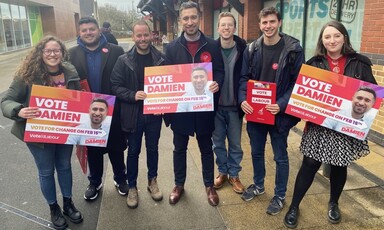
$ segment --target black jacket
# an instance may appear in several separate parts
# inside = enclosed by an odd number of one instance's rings
[[[102,58],[100,71],[102,72],[101,83],[101,94],[112,94],[110,78],[113,68],[119,56],[124,55],[124,50],[119,46],[109,43],[105,42],[101,43],[101,56]],[[120,151],[124,150],[126,146],[123,133],[121,129],[120,123],[119,104],[117,99],[115,103],[107,147],[106,148],[100,147],[88,147],[89,150],[99,152]],[[88,73],[87,66],[88,65],[85,52],[81,46],[80,48],[81,43],[79,46],[76,46],[69,49],[70,61],[75,67],[81,80],[88,79],[86,80],[90,81]]]
[[[135,95],[139,88],[139,83],[137,73],[137,61],[136,45],[132,49],[125,54],[119,57],[113,70],[111,77],[112,91],[117,97],[121,102],[121,106],[120,110],[121,118],[120,120],[123,131],[128,132],[135,132],[136,130],[138,112],[139,112],[139,102],[135,100]],[[159,66],[165,64],[165,58],[162,53],[158,51],[155,47],[151,46],[150,49],[153,61],[153,66]]]
[[[300,119],[284,113],[294,86],[302,64],[304,63],[304,52],[298,40],[286,34],[280,33],[281,39],[284,39],[284,48],[279,58],[278,68],[276,72],[275,82],[277,87],[276,98],[276,104],[278,104],[280,108],[280,112],[275,116],[275,124],[280,133],[288,130],[298,123]],[[256,67],[252,68],[252,73],[249,73],[249,55],[248,48],[244,53],[244,57],[242,71],[242,76],[240,81],[239,96],[239,103],[240,103],[246,100],[247,80],[259,80],[262,66],[262,51],[263,35],[256,42],[252,63]],[[291,51],[295,53],[295,59],[292,65],[288,64]]]
[[[357,79],[375,84],[377,84],[377,83],[373,75],[371,67],[372,65],[371,61],[367,57],[357,53],[355,53],[348,56],[346,62],[343,75],[352,77]],[[307,61],[307,64],[312,66],[330,71],[329,65],[327,60],[326,57],[320,56],[315,56],[313,57]]]
[[[243,53],[247,46],[246,41],[236,35],[235,34],[233,38],[236,43],[236,47],[238,52],[238,54],[236,58],[236,62],[234,67],[233,76],[233,87],[234,95],[236,102],[238,102],[237,97],[238,99],[239,84],[241,76],[241,72],[243,61]],[[241,118],[244,114],[239,103],[237,103],[239,115]],[[221,43],[220,38],[216,40],[219,42],[221,48]]]
[[[213,70],[213,80],[217,82],[221,89],[224,77],[224,66],[222,58],[221,49],[217,41],[210,38],[206,37],[201,33],[199,48],[194,56],[191,55],[187,47],[187,42],[184,36],[184,31],[179,37],[166,46],[166,57],[170,64],[176,64],[199,63],[206,61],[211,61]],[[201,134],[211,134],[214,129],[214,119],[215,113],[213,112],[198,112],[176,113],[164,115],[164,119],[167,126],[170,124],[173,131],[177,133],[194,136],[194,133]],[[214,107],[216,110],[219,94],[219,92],[214,94]]]

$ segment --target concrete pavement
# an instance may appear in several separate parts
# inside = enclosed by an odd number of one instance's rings
[[[295,178],[301,164],[302,156],[298,149],[301,137],[300,130],[303,124],[301,123],[290,133],[289,140],[290,173],[287,196],[287,203],[282,212],[274,217],[264,213],[273,195],[275,168],[271,146],[269,140],[266,149],[266,193],[249,202],[244,202],[239,195],[233,192],[229,183],[219,190],[220,202],[219,207],[210,207],[207,201],[202,181],[200,155],[195,138],[191,138],[188,150],[188,166],[187,179],[185,187],[186,192],[178,204],[172,206],[168,202],[168,196],[173,187],[172,146],[172,131],[168,128],[163,126],[160,143],[159,184],[164,194],[164,200],[158,203],[154,202],[146,190],[146,162],[144,149],[140,157],[140,163],[138,184],[139,194],[139,208],[132,210],[126,206],[125,197],[118,196],[112,180],[111,167],[108,165],[98,225],[98,230],[109,229],[285,229],[283,220],[292,196]],[[347,183],[340,200],[340,207],[342,214],[341,224],[333,225],[327,221],[327,208],[329,196],[329,181],[319,173],[300,206],[301,212],[298,229],[384,229],[384,184],[381,167],[384,163],[383,148],[371,143],[372,151],[370,155],[350,166]],[[247,186],[252,183],[253,172],[249,141],[244,124],[242,143],[244,154],[242,165],[243,169],[240,175],[243,183]]]
[[[202,179],[200,156],[195,138],[191,138],[188,150],[188,169],[184,195],[179,203],[171,206],[168,202],[168,196],[173,187],[172,142],[172,133],[169,128],[163,127],[160,142],[159,172],[158,181],[165,198],[160,202],[154,202],[146,190],[146,163],[144,141],[140,162],[138,183],[139,195],[139,208],[132,210],[126,206],[126,198],[118,194],[113,184],[111,165],[108,163],[103,189],[100,198],[94,202],[86,202],[82,200],[83,193],[88,183],[85,176],[81,174],[77,159],[73,159],[74,177],[74,191],[75,202],[84,215],[84,223],[77,225],[71,224],[70,229],[238,229],[285,229],[283,219],[291,199],[295,178],[301,163],[302,156],[298,149],[303,122],[291,131],[289,139],[290,173],[287,195],[287,205],[281,213],[275,216],[268,216],[265,211],[273,194],[275,171],[272,151],[269,141],[266,147],[266,193],[249,202],[244,202],[239,195],[233,192],[229,184],[218,190],[221,205],[212,208],[207,201]],[[370,142],[371,154],[349,166],[348,180],[339,203],[342,214],[342,222],[336,226],[327,222],[327,206],[329,195],[329,181],[319,173],[300,206],[301,212],[298,229],[384,229],[384,148]],[[49,213],[38,188],[36,170],[31,156],[23,157],[27,152],[24,144],[11,137],[9,121],[0,117],[2,147],[0,151],[2,158],[0,180],[0,229],[45,229],[44,224],[35,223],[36,218],[49,219]],[[25,55],[24,50],[0,56],[0,64],[1,92],[7,89],[14,72],[10,65]],[[243,169],[240,175],[245,187],[252,183],[252,164],[249,141],[244,124],[242,143],[244,154],[242,165]],[[130,45],[127,41],[121,41],[127,50]],[[17,211],[8,207],[16,207],[23,215],[18,215]],[[13,150],[17,152],[10,156]],[[31,213],[34,218],[28,218]]]

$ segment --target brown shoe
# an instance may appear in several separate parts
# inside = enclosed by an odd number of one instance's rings
[[[214,186],[212,186],[216,189],[218,189],[222,187],[225,182],[228,178],[228,176],[226,175],[220,174],[215,178],[214,182]]]
[[[219,199],[218,194],[217,194],[215,189],[212,187],[207,187],[206,190],[207,191],[208,203],[212,206],[217,206],[219,203]]]
[[[239,194],[242,194],[245,190],[245,188],[241,182],[239,178],[240,177],[230,177],[229,180],[229,182],[232,186],[233,191],[234,191]]]
[[[169,197],[169,203],[172,204],[176,204],[180,199],[184,191],[184,190],[183,186],[178,186],[176,185],[173,189]]]

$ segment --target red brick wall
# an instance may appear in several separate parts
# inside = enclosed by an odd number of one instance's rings
[[[383,13],[384,9],[383,0],[365,0],[363,28],[361,41],[361,45],[360,52],[370,58],[373,64],[373,73],[378,84],[384,87],[384,38],[383,34],[384,28],[384,15]],[[371,127],[371,131],[368,137],[371,140],[383,146],[384,146],[384,107],[382,106],[379,111]]]
[[[241,24],[239,21],[239,35],[248,42],[250,42],[258,38],[259,36],[259,30],[258,21],[259,23],[258,16],[259,11],[260,13],[261,7],[261,1],[249,0],[245,0],[243,1],[244,5],[244,14],[243,21]],[[243,34],[240,34],[242,30]]]
[[[200,23],[200,28],[203,33],[207,36],[209,37],[213,37],[213,20],[214,22],[212,11],[213,13],[213,1],[208,1],[200,0],[199,3],[200,9],[202,12],[202,19]]]
[[[380,54],[384,54],[384,38],[383,34],[384,26],[384,15],[383,13],[384,9],[384,5],[382,0],[365,0],[365,4],[363,25],[363,29],[361,43],[361,52],[365,53]]]

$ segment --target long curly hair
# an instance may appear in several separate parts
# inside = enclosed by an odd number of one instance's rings
[[[62,62],[67,61],[69,57],[68,52],[65,46],[61,40],[54,36],[46,36],[34,47],[32,49],[25,58],[20,65],[18,69],[15,74],[15,78],[23,79],[27,84],[31,84],[34,79],[42,79],[44,83],[49,83],[50,79],[49,80],[48,70],[43,60],[43,53],[42,51],[45,47],[48,42],[53,41],[57,42],[60,45],[62,54]],[[60,70],[62,67],[60,63]]]

